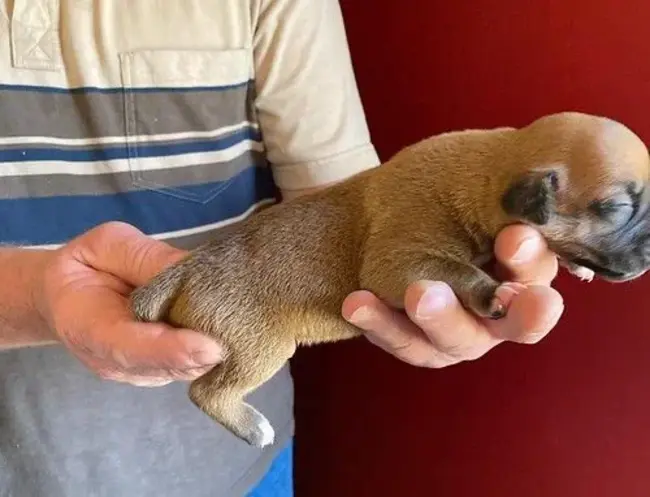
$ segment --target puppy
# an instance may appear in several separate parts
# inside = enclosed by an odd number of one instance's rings
[[[466,308],[483,318],[500,318],[507,312],[499,295],[507,283],[498,282],[477,265],[490,258],[496,233],[511,223],[527,223],[537,228],[568,270],[588,280],[595,274],[608,281],[624,281],[638,277],[648,269],[650,258],[650,217],[648,209],[649,156],[645,144],[626,126],[603,117],[567,112],[543,117],[525,127],[451,132],[428,138],[403,149],[382,165],[322,191],[269,208],[226,231],[224,235],[204,245],[133,292],[131,300],[134,316],[143,321],[163,320],[175,326],[197,330],[217,339],[226,349],[223,362],[190,384],[189,397],[198,408],[249,444],[262,447],[274,441],[274,431],[263,414],[244,401],[246,395],[271,378],[295,352],[297,346],[349,339],[361,333],[341,317],[341,303],[350,292],[364,288],[401,310],[406,287],[417,280],[443,280],[450,285]]]

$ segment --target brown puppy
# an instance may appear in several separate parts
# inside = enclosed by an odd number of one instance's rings
[[[641,276],[650,263],[650,221],[647,186],[650,167],[647,148],[635,134],[621,124],[607,119],[576,113],[564,113],[543,117],[526,127],[454,132],[432,137],[401,150],[385,164],[318,193],[272,207],[229,229],[223,236],[199,248],[131,295],[134,314],[144,321],[163,320],[180,327],[198,330],[215,338],[225,347],[225,361],[192,383],[188,395],[197,406],[237,436],[260,448],[273,441],[274,431],[264,416],[244,401],[246,395],[271,378],[294,353],[297,346],[357,337],[360,331],[341,318],[341,305],[346,296],[357,289],[367,289],[394,306],[402,309],[405,290],[408,284],[422,279],[447,281],[466,307],[482,317],[500,318],[505,312],[499,298],[500,284],[476,265],[490,256],[496,234],[507,225],[520,221],[536,226],[571,272],[589,278],[592,271],[608,280],[621,281]]]

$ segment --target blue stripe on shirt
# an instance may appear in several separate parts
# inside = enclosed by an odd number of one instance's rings
[[[123,145],[115,146],[97,145],[98,148],[61,149],[52,147],[42,148],[18,148],[4,149],[0,148],[0,168],[3,163],[43,161],[89,162],[114,160],[132,158],[171,156],[184,154],[225,150],[245,140],[262,141],[260,132],[250,127],[241,130],[228,135],[207,140],[199,140],[186,143],[172,144],[126,144],[126,138]]]
[[[221,190],[212,200],[203,203],[179,198],[168,192],[145,190],[105,195],[68,196],[40,198],[0,199],[0,243],[16,243],[37,245],[64,243],[99,224],[113,220],[131,223],[148,234],[180,230],[214,223],[240,215],[258,201],[275,197],[276,191],[270,168],[253,167],[224,182],[182,187],[184,191],[201,198]]]

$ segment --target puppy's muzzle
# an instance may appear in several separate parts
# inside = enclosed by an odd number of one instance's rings
[[[637,278],[645,273],[647,269],[632,269],[622,270],[619,268],[614,269],[594,263],[586,259],[580,258],[575,258],[570,261],[577,266],[584,267],[593,271],[596,275],[605,280],[613,282],[623,282]]]
[[[601,279],[612,282],[622,282],[632,280],[641,276],[650,269],[650,223],[644,222],[626,233],[615,236],[604,237],[596,247],[586,251],[579,256],[567,257],[572,263],[590,269]]]

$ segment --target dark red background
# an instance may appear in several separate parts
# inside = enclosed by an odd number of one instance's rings
[[[538,346],[503,345],[476,362],[436,371],[419,369],[401,363],[363,341],[300,350],[295,363],[298,426],[297,430],[297,497],[431,496],[444,497],[644,497],[650,496],[650,334],[648,323],[650,277],[625,285],[584,284],[562,275],[556,284],[566,298],[566,313],[557,329]],[[650,139],[650,2],[540,0],[536,1],[342,0],[358,81],[375,143],[383,159],[414,140],[449,129],[523,124],[547,112],[577,110],[609,115],[625,122],[646,140]]]

